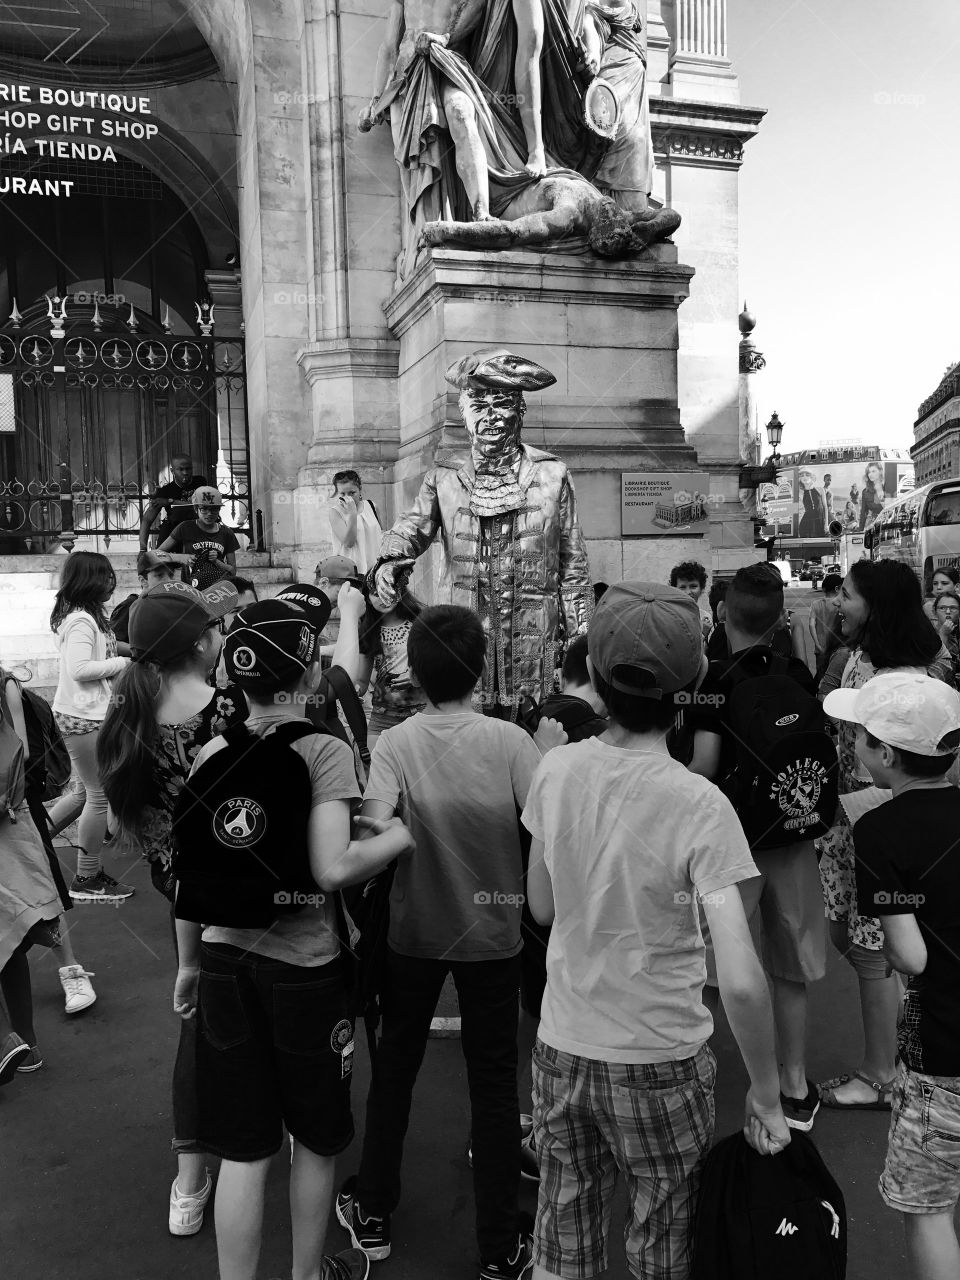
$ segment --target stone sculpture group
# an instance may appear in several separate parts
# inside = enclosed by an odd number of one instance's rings
[[[575,238],[603,256],[623,257],[673,233],[680,221],[672,210],[649,207],[653,162],[644,45],[636,0],[579,0],[568,9],[560,0],[393,0],[377,62],[372,100],[358,121],[362,133],[389,117],[407,212],[399,274],[407,276],[422,246],[450,242],[477,248],[550,247],[559,240],[568,249]]]

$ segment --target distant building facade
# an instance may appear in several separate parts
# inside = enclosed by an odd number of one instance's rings
[[[922,485],[938,480],[951,478],[960,475],[960,362],[948,368],[935,391],[920,406],[914,428],[914,443],[911,453],[915,468],[917,485]]]

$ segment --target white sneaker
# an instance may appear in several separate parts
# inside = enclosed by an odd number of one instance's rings
[[[83,965],[72,965],[59,968],[59,975],[65,998],[65,1010],[67,1014],[74,1014],[84,1010],[93,1004],[97,998],[89,979],[95,974],[84,970]]]
[[[213,1184],[208,1172],[205,1187],[195,1195],[185,1196],[178,1194],[178,1183],[176,1177],[171,1187],[168,1224],[170,1233],[175,1236],[190,1236],[199,1232],[202,1226],[204,1210],[211,1193]]]

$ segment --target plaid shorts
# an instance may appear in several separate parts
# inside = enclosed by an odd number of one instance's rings
[[[628,1267],[632,1275],[649,1280],[681,1280],[689,1268],[695,1200],[701,1168],[713,1138],[716,1060],[706,1044],[693,1058],[662,1063],[630,1065],[603,1062],[558,1051],[537,1040],[533,1058],[534,1129],[541,1174],[533,1261],[564,1280],[582,1280],[607,1270],[608,1239],[613,1199],[619,1172],[627,1178],[631,1207],[624,1231]]]

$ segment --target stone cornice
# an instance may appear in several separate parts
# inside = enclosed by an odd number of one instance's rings
[[[650,97],[652,135],[655,152],[667,158],[698,165],[736,167],[742,163],[744,144],[758,132],[765,110],[733,104]]]
[[[321,340],[298,351],[297,361],[306,379],[311,386],[316,382],[339,378],[397,378],[399,362],[399,343],[389,339],[358,338]]]
[[[384,304],[387,323],[398,338],[443,297],[493,301],[499,299],[514,304],[546,294],[551,302],[562,301],[643,308],[661,308],[668,299],[674,306],[687,297],[694,268],[678,263],[675,245],[661,243],[646,250],[643,257],[612,261],[592,256],[522,251],[480,252],[435,247],[421,256],[414,271]]]

